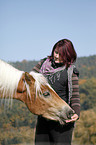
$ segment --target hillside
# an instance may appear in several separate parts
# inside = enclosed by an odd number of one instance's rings
[[[84,78],[82,79],[87,78],[95,77],[96,79],[96,55],[92,55],[94,56],[85,57],[81,57],[77,59],[76,65],[80,73],[80,78]]]

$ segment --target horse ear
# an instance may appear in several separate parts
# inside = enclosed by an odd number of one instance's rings
[[[28,84],[31,85],[33,80],[34,80],[32,76],[27,72],[25,72],[25,79]]]
[[[29,73],[27,72],[25,72],[25,79],[28,84],[32,83],[31,82],[31,77]]]

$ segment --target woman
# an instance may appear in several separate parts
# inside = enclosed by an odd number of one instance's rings
[[[55,44],[52,51],[51,56],[48,56],[48,57],[41,60],[33,69],[34,71],[39,72],[45,75],[47,78],[50,84],[60,97],[65,101],[74,109],[75,113],[73,117],[69,120],[66,120],[66,124],[64,125],[60,125],[59,122],[51,121],[53,120],[48,120],[40,116],[38,118],[36,129],[36,134],[35,141],[36,145],[44,144],[45,145],[51,145],[49,144],[56,145],[70,145],[72,140],[72,133],[74,128],[74,124],[77,119],[79,118],[80,112],[80,105],[79,90],[78,79],[79,73],[75,66],[73,64],[76,60],[77,56],[73,45],[71,41],[67,39],[62,39]]]

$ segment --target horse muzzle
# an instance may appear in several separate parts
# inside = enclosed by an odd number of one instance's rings
[[[71,106],[70,108],[68,107],[64,107],[63,111],[60,112],[60,122],[59,120],[60,124],[65,124],[66,120],[70,120],[71,118],[75,113],[75,112],[72,108],[71,110]]]

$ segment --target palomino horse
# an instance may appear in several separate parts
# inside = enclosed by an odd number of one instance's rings
[[[62,124],[64,124],[65,120],[69,120],[74,113],[74,112],[68,104],[60,98],[57,94],[48,83],[45,77],[41,74],[33,72],[33,71],[29,73],[21,71],[15,68],[9,64],[1,60],[0,61],[0,98],[9,99],[16,99],[21,101],[25,103],[30,111],[34,114],[39,115],[41,115],[46,118],[49,119],[53,120],[58,121]]]

